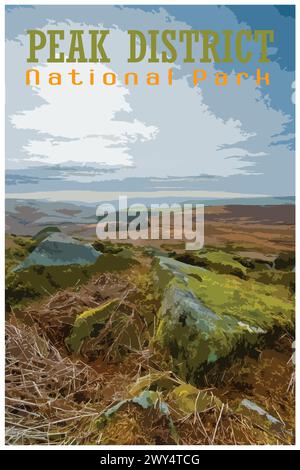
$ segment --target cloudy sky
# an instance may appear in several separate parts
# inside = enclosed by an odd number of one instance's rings
[[[294,30],[295,24],[293,7],[259,6],[163,6],[140,7],[86,6],[52,6],[16,7],[8,6],[6,10],[6,161],[7,193],[26,193],[63,190],[114,191],[212,191],[285,196],[294,194]],[[128,29],[148,30],[153,29],[193,29],[235,30],[250,29],[275,29],[275,42],[269,50],[270,64],[260,64],[262,71],[270,73],[271,86],[256,87],[255,78],[248,78],[237,88],[234,79],[235,73],[245,70],[251,74],[256,70],[259,53],[258,44],[254,49],[254,58],[250,64],[185,64],[181,52],[173,66],[175,79],[172,88],[164,80],[171,64],[127,64],[128,50]],[[111,30],[106,49],[112,61],[108,64],[75,64],[85,83],[80,87],[71,86],[65,76],[74,64],[50,64],[46,62],[47,50],[40,53],[40,62],[35,66],[41,70],[41,85],[33,88],[25,85],[25,71],[29,66],[26,61],[28,50],[27,29],[109,29]],[[63,76],[64,86],[51,88],[43,78],[50,71],[60,71]],[[194,69],[202,67],[207,71],[208,79],[199,87],[194,87],[191,76]],[[122,76],[126,71],[136,71],[141,77],[137,87],[123,85]],[[160,73],[162,81],[159,87],[150,87],[145,84],[144,75],[151,70]],[[104,72],[115,72],[120,79],[118,86],[106,87],[100,81]],[[229,73],[229,84],[225,87],[216,87],[212,78],[217,70]],[[85,79],[92,67],[95,71],[96,83],[92,88]]]

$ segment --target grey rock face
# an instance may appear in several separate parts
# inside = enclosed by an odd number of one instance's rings
[[[38,245],[32,253],[20,264],[16,270],[21,270],[33,265],[55,266],[62,265],[78,264],[83,265],[92,264],[96,262],[101,253],[88,244],[83,244],[73,238],[62,233],[52,233]]]

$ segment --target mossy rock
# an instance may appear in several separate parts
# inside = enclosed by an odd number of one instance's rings
[[[136,259],[131,259],[108,253],[106,253],[99,257],[95,264],[87,265],[45,266],[38,265],[32,266],[20,271],[10,271],[6,278],[6,304],[8,309],[11,306],[21,306],[28,302],[46,295],[55,293],[60,289],[64,289],[69,287],[78,286],[88,281],[93,275],[103,273],[113,273],[123,271],[139,263]]]
[[[123,248],[123,247],[118,244],[113,244],[110,242],[106,242],[106,243],[99,240],[97,240],[92,243],[93,248],[97,251],[104,253],[118,254],[118,253],[122,252]]]
[[[275,443],[277,435],[278,435],[284,438],[286,434],[290,434],[290,432],[287,428],[284,422],[275,417],[267,412],[266,410],[256,403],[247,399],[243,399],[238,406],[235,412],[250,419],[252,423],[253,423],[269,433],[273,434]]]
[[[118,424],[114,419],[119,411],[120,412],[124,406],[130,404],[137,405],[144,410],[154,411],[156,410],[158,414],[165,417],[168,423],[170,436],[175,443],[179,444],[179,438],[169,410],[168,404],[164,401],[161,393],[156,391],[144,390],[141,393],[131,398],[125,399],[112,406],[101,413],[95,424],[98,430],[104,432],[104,438],[111,423],[115,429]]]
[[[247,263],[242,263],[237,257],[230,253],[220,250],[208,250],[204,252],[187,252],[183,254],[176,256],[176,260],[195,266],[203,267],[207,269],[215,271],[222,274],[229,274],[234,275],[241,278],[246,278],[247,276],[248,266],[244,265]]]
[[[25,269],[31,266],[35,266],[39,265],[46,266],[91,265],[97,261],[100,255],[90,244],[83,244],[74,238],[59,232],[55,232],[48,234],[28,256],[14,271],[19,271]]]
[[[207,411],[207,410],[215,407],[220,408],[223,403],[211,393],[207,391],[200,390],[192,385],[184,383],[174,388],[169,394],[168,397],[173,402],[175,409],[180,411],[185,414],[199,413]]]
[[[69,337],[65,340],[68,347],[71,351],[75,353],[79,353],[84,339],[92,336],[98,334],[99,330],[103,327],[110,316],[120,301],[119,299],[115,299],[107,302],[96,308],[88,310],[84,312],[77,316]]]
[[[250,349],[260,344],[262,339],[277,331],[292,330],[294,321],[294,303],[289,289],[284,286],[278,285],[263,284],[252,280],[242,280],[235,276],[216,273],[199,267],[192,266],[170,259],[161,257],[157,262],[156,271],[158,283],[164,290],[164,297],[158,314],[159,324],[154,340],[154,346],[159,345],[168,350],[172,358],[174,371],[182,377],[185,381],[198,384],[206,369],[218,361],[223,360],[244,354]]]

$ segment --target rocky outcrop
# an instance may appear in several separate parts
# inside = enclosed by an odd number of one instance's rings
[[[87,310],[77,316],[69,337],[65,340],[68,347],[71,351],[75,353],[79,353],[81,347],[84,340],[90,337],[97,336],[99,332],[104,326],[112,313],[117,306],[120,301],[118,299],[114,299],[107,302],[96,308]]]
[[[16,269],[16,271],[21,270],[33,265],[53,266],[79,264],[80,265],[86,265],[95,263],[101,253],[88,244],[84,244],[73,238],[62,233],[57,232],[52,233],[43,240],[40,243]]]
[[[288,289],[272,285],[266,285],[250,280],[242,280],[235,276],[225,275],[209,271],[199,267],[192,266],[172,259],[162,257],[157,260],[156,271],[160,286],[164,286],[164,292],[162,304],[158,313],[159,325],[155,336],[154,343],[168,349],[173,361],[174,371],[188,382],[198,384],[203,373],[207,368],[216,362],[231,356],[244,354],[249,349],[263,341],[263,338],[279,329],[293,327],[293,304]]]

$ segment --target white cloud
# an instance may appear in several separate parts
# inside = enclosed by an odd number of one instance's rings
[[[43,64],[43,66],[35,67],[40,73],[40,85],[32,88],[36,95],[42,99],[44,103],[31,110],[25,110],[11,116],[11,121],[16,129],[27,129],[35,132],[37,139],[31,139],[24,147],[29,159],[38,161],[42,159],[47,163],[63,163],[69,160],[76,162],[95,162],[111,165],[132,165],[132,159],[127,152],[129,143],[155,138],[158,129],[153,126],[148,126],[136,119],[126,98],[128,91],[125,87],[119,86],[110,87],[97,84],[93,86],[89,85],[89,72],[91,68],[90,64],[79,64],[76,68],[79,72],[83,84],[79,86],[72,85],[68,73],[72,67],[68,64],[60,64],[59,71],[62,76],[62,86],[48,86],[48,74],[54,71],[53,64]],[[97,67],[97,76],[112,71],[100,63]],[[128,114],[128,121],[115,119],[116,113],[122,111]],[[38,133],[50,134],[51,138],[40,140]]]
[[[44,63],[37,68],[40,72],[40,85],[33,88],[34,94],[44,102],[33,109],[14,114],[9,118],[16,129],[26,129],[34,132],[35,138],[31,138],[23,147],[28,160],[47,163],[62,164],[67,161],[91,163],[95,162],[109,165],[134,168],[133,175],[144,176],[155,176],[182,175],[182,172],[229,175],[234,173],[245,165],[240,158],[246,153],[237,147],[231,151],[220,149],[225,145],[233,145],[246,140],[251,135],[243,131],[241,123],[234,119],[223,120],[214,115],[203,102],[202,94],[199,88],[191,87],[187,78],[177,79],[171,87],[165,81],[158,87],[149,87],[145,82],[145,65],[141,63],[129,67],[125,60],[118,62],[117,71],[112,65],[108,67],[102,64],[95,65],[95,85],[89,85],[89,72],[92,64],[78,64],[74,66],[80,74],[83,84],[79,86],[72,85],[68,74],[73,66],[67,63],[59,64],[59,68],[52,64]],[[139,86],[126,88],[120,83],[111,87],[101,84],[102,75],[107,72],[116,72],[121,76],[130,69],[139,73]],[[109,56],[126,58],[128,38],[126,33],[115,28],[111,33]],[[48,86],[48,73],[57,70],[61,71],[63,86]],[[147,71],[155,70],[160,73],[162,80],[166,79],[168,64],[158,64],[155,68],[149,67]],[[70,23],[58,25],[66,30],[78,28],[78,24]],[[38,134],[48,134],[51,138],[40,138]],[[21,40],[25,44],[26,38],[22,36]]]
[[[168,16],[165,11],[147,13],[136,9],[121,9],[107,10],[101,17],[106,27],[113,26],[108,44],[108,55],[114,59],[109,66],[98,64],[92,67],[95,71],[95,86],[87,85],[87,76],[92,64],[78,64],[74,66],[81,74],[84,84],[78,88],[67,83],[60,87],[50,87],[43,78],[40,86],[32,90],[24,85],[25,61],[25,49],[28,42],[26,36],[19,36],[16,41],[7,41],[8,56],[14,58],[9,65],[8,100],[15,105],[9,107],[11,123],[14,127],[8,150],[8,160],[14,164],[19,159],[21,165],[27,167],[33,163],[60,164],[72,162],[89,164],[93,163],[121,168],[114,176],[121,179],[130,176],[157,176],[162,177],[206,174],[226,176],[266,171],[267,166],[272,170],[272,162],[268,157],[275,154],[277,167],[284,168],[281,160],[292,154],[288,147],[282,144],[287,137],[281,137],[290,118],[280,110],[273,108],[267,97],[263,97],[254,80],[250,78],[238,89],[233,80],[227,87],[216,88],[212,80],[215,69],[212,64],[205,67],[210,78],[201,88],[193,88],[188,78],[194,65],[183,64],[180,60],[175,66],[181,68],[172,88],[163,82],[159,87],[149,87],[143,83],[146,71],[157,71],[164,78],[169,64],[128,64],[126,60],[128,53],[128,37],[125,29],[147,24],[147,28],[167,29],[185,29],[189,26]],[[107,87],[98,83],[98,78],[106,71],[115,71],[121,80],[125,71],[136,71],[140,76],[140,84],[136,87],[123,85],[121,81],[118,86]],[[67,73],[72,68],[72,64],[46,64],[45,54],[42,58],[41,76],[45,77],[48,71],[61,70],[64,82]],[[218,9],[219,15],[223,15],[232,27],[240,27],[232,13],[228,14],[228,9]],[[67,30],[76,29],[79,25],[71,21],[61,22],[55,27]],[[111,179],[111,174],[91,175],[91,180]],[[19,96],[15,97],[16,76],[23,79],[18,78]],[[87,22],[80,24],[80,28],[95,28]],[[21,153],[17,151],[18,135],[24,136],[20,139]],[[278,65],[271,64],[275,75],[279,73]],[[279,142],[280,146],[274,150],[271,145]]]

